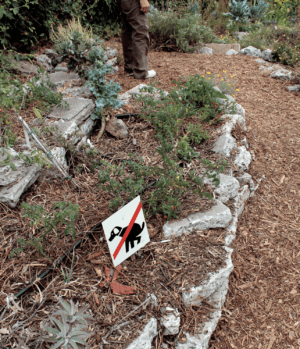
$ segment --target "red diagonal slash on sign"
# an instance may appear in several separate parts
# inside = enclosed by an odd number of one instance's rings
[[[138,206],[125,232],[125,233],[122,238],[113,255],[113,257],[115,260],[117,256],[123,245],[131,230],[133,225],[134,224],[137,217],[140,212],[140,211],[142,207],[141,202],[139,202]]]

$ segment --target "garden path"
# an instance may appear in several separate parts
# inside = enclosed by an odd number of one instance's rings
[[[210,348],[218,349],[237,348],[257,348],[261,349],[290,348],[300,348],[300,285],[298,276],[300,268],[300,245],[299,241],[300,223],[299,211],[300,179],[300,136],[299,122],[300,110],[300,96],[286,91],[285,86],[290,84],[264,76],[259,70],[254,57],[217,55],[211,56],[197,54],[165,53],[150,52],[149,56],[150,68],[157,70],[157,80],[160,88],[169,89],[172,79],[191,74],[203,74],[212,73],[226,75],[227,80],[235,80],[235,88],[240,89],[236,94],[236,101],[245,108],[248,131],[247,137],[256,159],[251,163],[249,173],[257,180],[264,174],[266,178],[261,184],[254,197],[249,200],[243,215],[239,221],[233,256],[234,271],[231,275],[229,291],[220,322],[210,342]],[[113,77],[120,82],[124,90],[134,87],[138,81],[126,77],[121,67],[119,74]],[[115,45],[120,49],[119,42]]]

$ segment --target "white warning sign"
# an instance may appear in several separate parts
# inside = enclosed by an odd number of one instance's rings
[[[147,244],[150,240],[141,204],[140,196],[138,196],[118,211],[103,222],[102,224],[113,262],[114,266],[116,267],[129,257]]]

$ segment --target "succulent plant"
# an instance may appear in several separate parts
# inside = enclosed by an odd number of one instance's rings
[[[86,341],[93,333],[91,332],[87,332],[88,322],[94,318],[90,315],[84,313],[88,308],[88,306],[83,307],[82,309],[78,310],[78,303],[75,305],[73,301],[71,300],[70,304],[60,298],[59,301],[63,307],[59,310],[52,314],[61,316],[61,321],[54,317],[50,316],[49,320],[57,326],[55,327],[47,327],[43,325],[41,326],[52,335],[48,337],[40,337],[45,341],[55,343],[50,349],[55,349],[60,347],[77,349],[82,348],[82,346],[89,348],[89,347]]]

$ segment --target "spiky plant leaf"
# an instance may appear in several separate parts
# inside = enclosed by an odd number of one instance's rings
[[[58,330],[55,328],[47,327],[42,324],[42,328],[51,333],[56,334],[56,335],[60,333],[59,330]]]
[[[63,307],[68,313],[69,315],[71,311],[71,307],[68,302],[64,300],[61,298],[59,298],[59,301]]]
[[[51,347],[51,349],[55,349],[60,348],[58,347],[64,343],[64,339],[62,339],[60,340],[55,344]]]
[[[76,343],[76,342],[71,339],[70,342],[70,343],[73,348],[74,349],[79,349]]]

